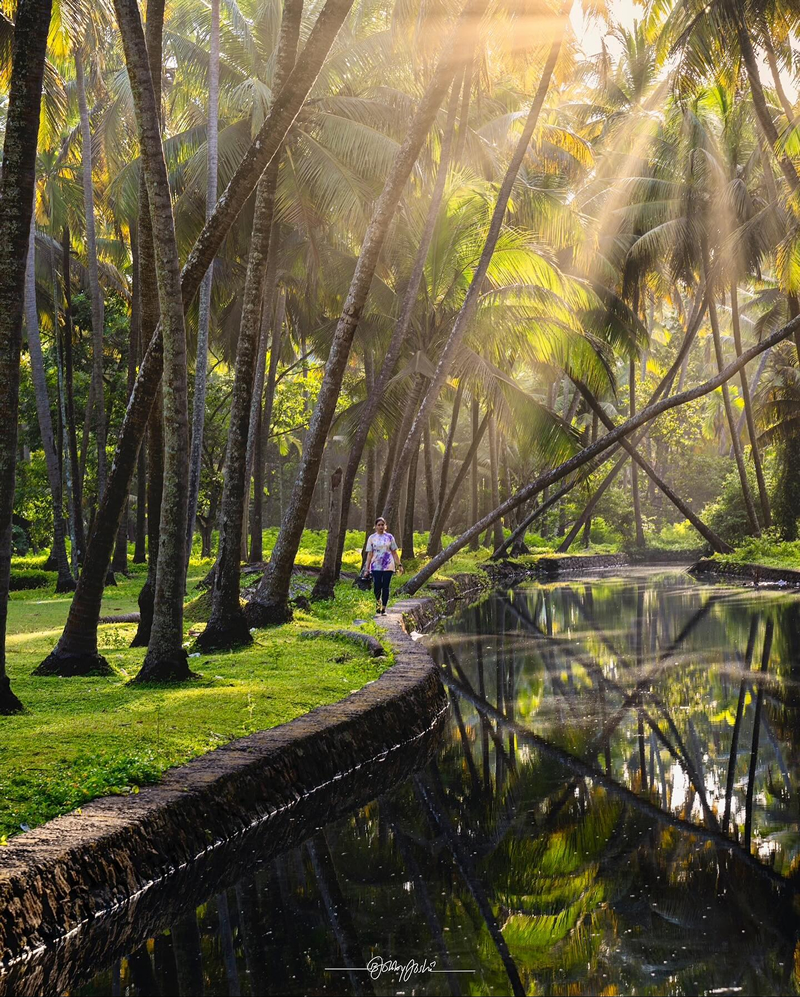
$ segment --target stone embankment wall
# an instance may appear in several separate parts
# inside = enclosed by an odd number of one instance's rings
[[[690,568],[691,573],[699,575],[714,575],[743,580],[749,580],[755,583],[769,582],[776,583],[784,582],[788,585],[800,586],[800,571],[796,570],[748,563],[740,563],[720,562],[714,559],[702,558]]]

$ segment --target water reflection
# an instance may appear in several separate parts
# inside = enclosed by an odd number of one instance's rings
[[[705,586],[676,571],[522,587],[486,598],[429,641],[441,663],[452,706],[449,732],[435,762],[383,797],[318,831],[299,847],[261,863],[255,852],[240,879],[84,984],[79,994],[353,994],[796,993],[800,985],[796,884],[800,747],[800,596]],[[363,968],[375,957],[434,962],[436,969],[400,982],[395,971],[373,980]]]

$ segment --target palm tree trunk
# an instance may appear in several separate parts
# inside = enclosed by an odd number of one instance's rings
[[[49,257],[52,287],[53,325],[56,350],[58,408],[59,419],[57,444],[56,448],[59,478],[66,490],[66,494],[62,496],[62,518],[64,501],[70,513],[64,521],[66,529],[70,536],[71,556],[69,566],[71,585],[70,590],[74,590],[74,576],[77,572],[77,564],[75,560],[75,536],[71,529],[72,521],[72,478],[70,462],[64,459],[66,428],[66,409],[64,367],[64,348],[60,316],[60,303],[55,244],[51,241],[49,251]]]
[[[488,268],[500,235],[512,189],[527,151],[544,102],[560,51],[569,11],[568,6],[560,15],[556,38],[552,43],[542,71],[542,76],[523,129],[501,185],[479,262],[471,279],[469,288],[446,342],[439,356],[436,371],[396,465],[397,474],[401,479],[409,464],[421,427],[430,416],[434,405],[449,374],[454,356],[473,317]]]
[[[784,88],[779,69],[768,25],[764,21],[761,34],[774,87],[790,127],[794,128],[796,124],[793,109]]]
[[[435,512],[436,498],[434,480],[434,464],[432,436],[430,422],[424,426],[423,437],[423,446],[425,483],[427,510],[427,525],[430,530]]]
[[[436,543],[437,549],[441,551],[441,538],[449,513],[456,498],[459,494],[462,486],[467,476],[473,468],[478,449],[489,424],[492,410],[487,410],[486,414],[473,433],[471,443],[452,485],[443,503],[441,511],[436,527],[436,535],[432,534],[432,540]]]
[[[751,450],[757,481],[763,522],[765,527],[769,527],[771,523],[771,515],[768,495],[758,443],[749,384],[747,378],[746,367],[740,371],[740,381],[746,421]],[[737,283],[734,279],[731,283],[731,312],[733,335],[737,359],[741,355],[742,349]],[[741,435],[738,424],[732,432],[741,445]]]
[[[51,0],[19,0],[16,12],[3,153],[3,166],[0,178],[0,380],[4,394],[4,417],[0,422],[0,716],[20,712],[22,705],[11,689],[6,669],[6,635],[11,556],[11,534],[17,452],[18,412],[25,275],[35,184],[35,172],[45,54],[51,14]]]
[[[138,597],[140,617],[136,632],[130,646],[135,647],[149,646],[153,619],[159,551],[164,475],[163,401],[159,389],[157,401],[151,413],[147,433],[147,553],[148,573]]]
[[[131,400],[118,436],[114,460],[105,493],[98,509],[93,532],[65,627],[57,645],[45,661],[49,667],[59,669],[61,663],[68,674],[76,674],[72,669],[92,669],[103,661],[97,651],[97,625],[100,613],[105,575],[110,561],[119,518],[136,465],[140,446],[161,379],[163,360],[161,326],[154,331],[142,360]],[[303,50],[303,55],[273,103],[261,128],[197,240],[184,268],[181,286],[184,310],[188,308],[199,289],[200,282],[241,209],[253,191],[262,173],[283,142],[288,130],[302,107],[343,22],[354,0],[326,0]],[[140,224],[141,253],[144,248],[144,233]]]
[[[139,358],[141,338],[141,296],[137,225],[135,220],[130,223],[130,244],[132,264],[132,299],[128,351],[127,374],[127,401],[129,401],[133,390]],[[129,499],[125,504],[112,562],[112,571],[127,574],[127,552],[129,508]],[[138,536],[138,507],[137,509],[137,540]],[[142,551],[142,564],[144,559],[144,551]]]
[[[25,274],[25,305],[27,337],[38,422],[44,454],[53,510],[53,544],[52,551],[58,571],[56,586],[56,592],[72,591],[75,587],[66,553],[61,474],[53,427],[40,337],[36,296],[35,261],[35,227],[32,213]]]
[[[213,264],[204,275],[199,292],[198,313],[198,333],[195,366],[195,375],[192,420],[187,531],[187,563],[190,555],[195,526],[202,462],[202,453],[208,369],[208,352]],[[220,61],[220,0],[211,0],[211,20],[208,86],[206,219],[210,218],[217,200],[218,174],[219,77]]]
[[[453,32],[444,44],[442,55],[393,163],[364,238],[353,278],[331,348],[294,488],[269,565],[248,608],[248,618],[255,626],[285,621],[291,615],[288,603],[289,587],[293,565],[311,502],[328,431],[332,422],[353,338],[365,304],[374,273],[390,224],[406,183],[457,67],[463,56],[463,47],[471,38],[486,0],[469,0]],[[399,482],[403,480],[404,472],[395,476]]]
[[[718,374],[693,388],[660,400],[650,405],[560,465],[539,475],[472,526],[429,562],[403,586],[403,591],[413,594],[446,562],[502,516],[536,496],[546,487],[559,481],[613,447],[620,440],[666,411],[704,396],[724,384],[754,358],[795,333],[800,327],[800,315],[781,328],[744,352],[740,358],[730,363]]]
[[[164,354],[164,483],[153,623],[146,659],[134,681],[170,681],[189,677],[187,655],[183,645],[183,610],[188,489],[188,394],[185,327],[181,291],[181,279],[169,184],[161,139],[159,106],[156,98],[142,23],[136,0],[116,0],[115,7],[131,86],[151,215],[156,261]]]
[[[260,409],[260,394],[254,399],[254,384],[260,339],[266,340],[266,334],[262,334],[262,305],[265,272],[270,266],[270,243],[272,234],[279,159],[276,155],[257,185],[250,247],[246,275],[232,395],[220,524],[219,553],[212,590],[212,610],[207,626],[197,641],[198,646],[206,650],[232,647],[252,643],[252,637],[240,605],[241,549],[246,534],[244,528],[249,501],[251,464],[248,467],[248,442],[253,404]],[[286,0],[278,49],[277,86],[287,77],[296,57],[303,6],[302,0]]]
[[[265,434],[263,428],[263,406],[259,404],[257,422],[255,428],[255,434],[253,461],[253,503],[250,527],[250,540],[249,563],[260,563],[263,559],[263,503],[264,481],[264,459],[263,452],[265,440]]]
[[[497,450],[497,439],[498,433],[496,419],[492,415],[489,428],[490,474],[492,508],[496,508],[500,504],[499,485],[499,464]],[[503,543],[504,535],[502,522],[499,518],[494,524],[493,533],[493,549]]]
[[[342,513],[340,519],[340,532],[335,541],[336,545],[329,556],[327,546],[321,572],[311,597],[331,598],[334,584],[340,572],[352,491],[369,431],[389,381],[393,374],[408,333],[435,227],[442,201],[453,148],[455,123],[458,98],[458,88],[454,80],[452,85],[435,184],[432,192],[426,221],[398,318],[377,379],[368,394],[350,450],[342,492]],[[380,495],[376,509],[383,506]]]
[[[409,466],[407,481],[405,510],[403,522],[402,542],[401,546],[403,560],[415,558],[414,545],[414,528],[419,449],[417,451]]]
[[[723,383],[722,388],[723,402],[727,423],[731,437],[745,505],[752,531],[756,536],[760,535],[760,528],[749,484],[741,446],[741,442],[736,432],[736,427],[727,383]],[[711,290],[709,286],[708,301],[709,319],[711,324],[718,372],[724,368],[724,359],[716,307]],[[707,249],[703,246],[703,268],[707,283],[710,268]]]
[[[163,396],[159,386],[156,391],[156,401],[151,410],[147,428],[146,490],[147,514],[147,577],[138,597],[140,619],[131,647],[148,646],[150,639],[153,620],[158,563],[164,470]],[[149,197],[144,172],[140,170],[138,227],[139,237],[139,264],[141,343],[149,342],[159,322],[158,284]],[[161,75],[165,2],[161,0],[149,0],[147,11],[146,40],[150,70],[157,107],[161,107]],[[138,460],[140,474],[145,465],[145,447],[143,441]]]
[[[551,496],[547,496],[543,489],[541,504],[537,504],[519,524],[509,537],[505,539],[502,545],[494,550],[491,556],[491,560],[498,560],[506,556],[510,552],[514,557],[516,545],[524,546],[524,537],[530,525],[538,518],[555,505],[574,487],[578,484],[579,478],[574,478]],[[526,548],[523,552],[527,552]]]
[[[98,458],[98,477],[97,484],[98,500],[102,498],[106,482],[106,429],[103,370],[104,324],[104,302],[99,280],[99,269],[96,239],[93,176],[92,140],[83,66],[83,55],[80,48],[76,46],[74,56],[82,145],[81,158],[88,271],[91,301],[93,356],[94,404],[94,419]]]
[[[471,522],[476,523],[480,519],[479,489],[478,448],[474,444],[479,430],[479,402],[473,395],[471,406],[472,434],[473,444],[471,460]],[[473,539],[469,549],[476,551],[479,546],[479,539],[477,535]],[[443,517],[442,530],[444,526],[444,518]]]
[[[631,468],[631,481],[634,515],[636,546],[642,549],[645,545],[640,504],[639,485],[636,462],[634,461]],[[631,417],[636,414],[636,379],[635,361],[631,359],[629,365],[629,410]]]
[[[438,553],[441,546],[441,537],[443,530],[443,506],[447,490],[449,471],[458,419],[464,387],[464,380],[460,379],[454,400],[440,472],[438,496],[431,523],[429,540],[427,550],[428,556],[433,556]]]
[[[67,439],[68,459],[71,469],[72,486],[71,495],[71,506],[72,534],[74,543],[73,562],[81,565],[86,547],[86,543],[83,516],[83,497],[79,458],[78,453],[74,398],[72,301],[71,294],[70,250],[70,234],[67,226],[62,231],[62,268],[64,287],[64,369],[65,391],[65,430]]]
[[[131,346],[134,351],[134,376],[129,385],[128,400],[132,397],[136,369],[140,360],[143,339],[142,316],[142,270],[139,246],[139,226],[135,222],[131,227],[131,247],[133,267],[133,297],[131,321],[132,335]],[[136,475],[136,525],[133,563],[146,563],[146,521],[147,481],[145,447],[144,442],[140,449]],[[135,330],[135,342],[133,336]]]
[[[591,531],[592,517],[590,513],[586,518],[584,525],[583,540],[583,548],[589,548],[591,544]],[[599,419],[597,411],[593,412],[590,442],[594,443],[597,440],[599,428]]]
[[[247,522],[243,522],[243,560],[248,558],[251,564],[263,560],[263,539],[264,444],[267,433],[263,426],[265,371],[267,349],[273,327],[276,304],[277,288],[270,294],[266,294],[267,278],[265,274],[263,297],[262,317],[253,391],[251,401],[247,446],[246,483],[245,492],[249,493],[249,481],[253,480],[253,504],[249,522],[250,544],[250,554],[247,558]],[[269,241],[271,246],[273,238],[277,238],[277,225],[273,223]],[[247,501],[242,511],[247,512]]]

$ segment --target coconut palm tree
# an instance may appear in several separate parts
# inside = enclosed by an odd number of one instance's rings
[[[164,357],[164,484],[153,624],[144,664],[134,681],[173,681],[189,677],[187,655],[183,645],[183,606],[185,575],[185,546],[188,491],[188,393],[185,331],[179,260],[172,213],[171,196],[161,138],[161,117],[155,94],[144,33],[136,0],[117,0],[115,5],[136,112],[143,166],[150,208],[158,283]]]
[[[61,462],[53,429],[39,326],[36,293],[36,240],[35,217],[33,214],[26,266],[25,303],[26,329],[39,428],[44,450],[46,467],[53,505],[53,546],[52,551],[57,567],[56,592],[74,591],[75,581],[71,573],[66,551],[62,485]]]
[[[208,352],[213,266],[204,276],[199,294],[198,311],[198,324],[191,440],[187,535],[187,557],[191,550],[200,484],[203,431],[205,412],[208,359]],[[218,163],[220,27],[220,0],[211,0],[211,27],[209,43],[207,154],[206,218],[210,217],[217,199]]]
[[[0,715],[21,711],[22,705],[11,689],[6,669],[5,647],[11,555],[11,523],[14,497],[17,444],[20,357],[22,333],[25,277],[35,186],[35,174],[43,78],[51,10],[51,0],[19,0],[15,21],[5,129],[2,173],[0,180],[0,380],[5,386],[6,416],[0,428]]]

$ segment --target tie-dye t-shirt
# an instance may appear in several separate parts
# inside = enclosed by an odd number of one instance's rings
[[[382,534],[374,533],[368,538],[366,550],[373,553],[371,568],[378,571],[395,571],[395,563],[391,552],[399,549],[395,540],[391,533],[385,532]]]

